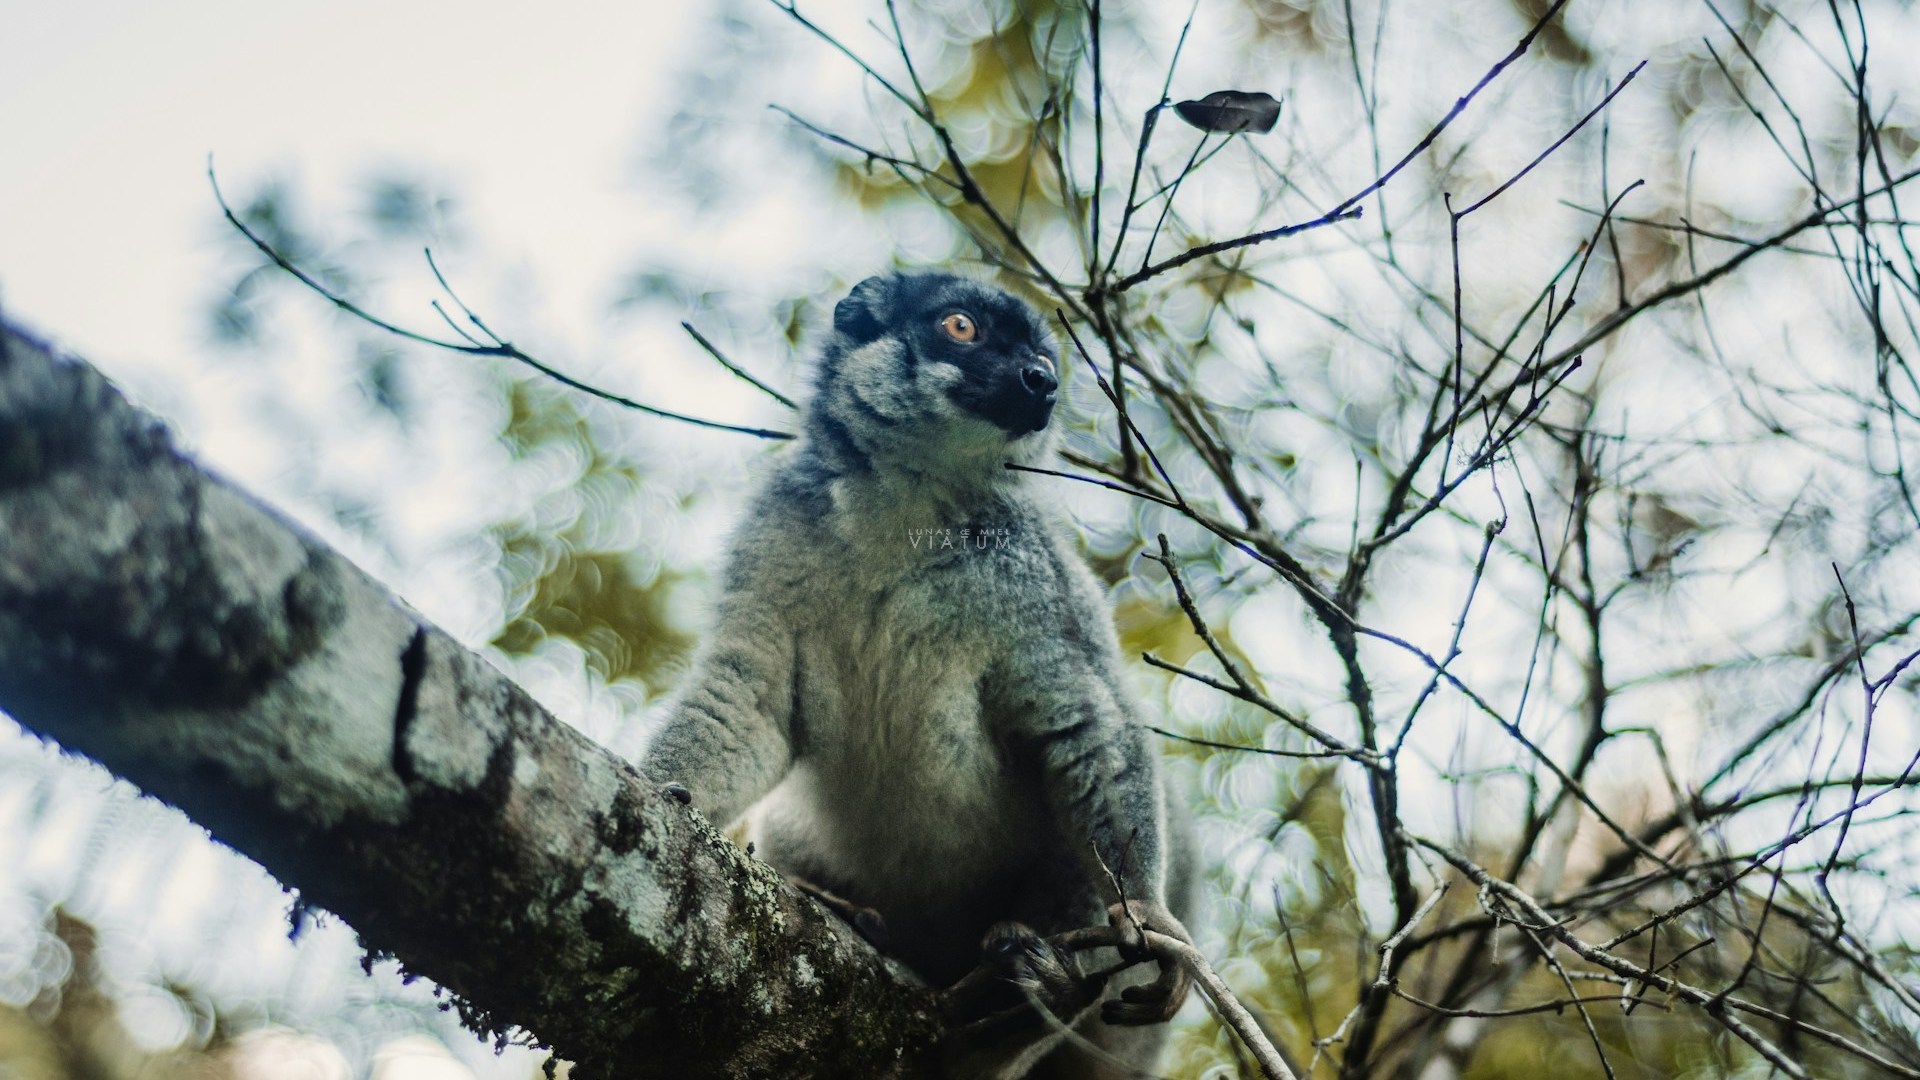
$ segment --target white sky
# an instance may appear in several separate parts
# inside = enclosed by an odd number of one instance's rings
[[[0,288],[3,309],[113,372],[183,358],[205,344],[205,305],[219,253],[232,245],[210,197],[204,166],[214,153],[230,195],[267,173],[294,172],[315,188],[352,182],[383,161],[405,162],[460,179],[463,211],[478,232],[520,238],[538,255],[545,284],[559,292],[578,280],[600,282],[623,251],[615,226],[637,214],[622,168],[654,117],[645,104],[657,100],[698,5],[561,1],[541,5],[424,3],[81,0],[81,3],[0,2]]]

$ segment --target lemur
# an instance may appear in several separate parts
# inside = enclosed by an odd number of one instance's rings
[[[994,956],[1061,1021],[1031,1024],[997,1044],[953,1048],[955,1076],[1130,1076],[1114,1062],[1148,1068],[1189,985],[1177,968],[1141,966],[1093,996],[1075,993],[1077,970],[1042,939],[1063,931],[1125,920],[1185,940],[1193,873],[1125,676],[1106,599],[1035,476],[1006,467],[1043,462],[1054,448],[1058,355],[1044,320],[1009,292],[947,272],[911,272],[867,278],[836,306],[797,444],[782,450],[729,543],[712,631],[646,747],[639,768],[723,825],[742,817],[758,857],[863,917],[861,929],[934,985],[947,985]],[[1114,909],[1109,870],[1132,910]]]

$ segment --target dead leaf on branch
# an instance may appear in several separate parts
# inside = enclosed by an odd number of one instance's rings
[[[1282,103],[1268,93],[1226,90],[1212,93],[1200,99],[1183,101],[1174,105],[1174,109],[1185,122],[1204,131],[1226,133],[1268,133],[1274,127],[1280,114]]]

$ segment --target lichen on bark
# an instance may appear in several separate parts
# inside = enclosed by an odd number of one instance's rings
[[[0,324],[0,709],[170,803],[357,930],[365,944],[455,993],[463,1018],[496,1034],[522,1029],[575,1063],[579,1077],[912,1076],[939,1029],[933,995],[683,806],[651,789],[631,768],[552,716],[486,662],[416,616],[342,556],[180,454],[159,422],[130,405],[98,372]]]

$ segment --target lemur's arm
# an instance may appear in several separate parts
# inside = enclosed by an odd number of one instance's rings
[[[660,783],[678,782],[688,788],[694,802],[717,826],[730,822],[786,775],[792,756],[790,724],[793,710],[794,652],[792,636],[774,605],[729,594],[722,599],[719,621],[681,687],[675,692],[637,765],[645,777]]]
[[[1010,696],[1019,730],[1011,733],[1039,768],[1047,803],[1065,841],[1076,849],[1089,879],[1103,886],[1108,872],[1117,880],[1126,905],[1114,904],[1108,918],[1134,943],[1121,949],[1135,959],[1144,957],[1138,931],[1145,928],[1190,942],[1188,932],[1168,908],[1168,828],[1162,788],[1153,751],[1123,700],[1117,662],[1105,634],[1079,632],[1093,623],[1087,615],[1072,611],[1064,616],[1065,634],[1039,635],[1014,652],[996,681]],[[1188,975],[1175,964],[1162,963],[1160,978],[1151,985],[1130,988],[1103,1008],[1105,1017],[1113,1023],[1144,1024],[1168,1020],[1183,1002],[1189,986]]]

